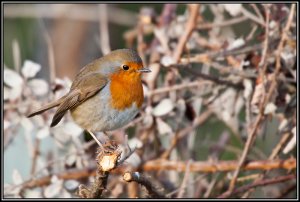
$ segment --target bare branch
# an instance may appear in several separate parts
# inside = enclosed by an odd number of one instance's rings
[[[234,188],[240,169],[244,163],[246,159],[246,157],[249,151],[251,146],[255,139],[257,133],[256,133],[259,126],[264,117],[264,109],[270,98],[275,88],[276,84],[276,79],[279,72],[281,66],[280,63],[280,54],[283,48],[283,44],[287,39],[287,33],[289,30],[291,25],[295,10],[295,4],[292,4],[291,9],[291,11],[286,25],[283,31],[281,40],[278,46],[277,51],[276,64],[275,71],[273,77],[273,79],[268,92],[265,98],[263,103],[260,107],[260,112],[256,120],[252,131],[248,136],[247,142],[246,142],[244,150],[239,162],[239,166],[238,166],[230,183],[229,192],[232,192]]]
[[[253,183],[249,185],[246,185],[236,189],[231,193],[228,191],[220,195],[218,198],[227,198],[231,196],[229,195],[235,194],[242,193],[246,191],[255,187],[262,186],[270,185],[280,183],[291,180],[296,179],[296,175],[292,174],[290,175],[277,177],[275,178],[263,180],[256,182]]]
[[[286,160],[268,160],[254,161],[246,163],[240,168],[243,170],[263,170],[280,169],[278,168],[290,170],[296,168],[296,159],[292,158]],[[206,172],[210,173],[221,172],[226,172],[235,170],[238,166],[238,161],[227,161],[207,162],[203,162],[197,161],[199,162],[191,162],[190,167],[190,172]],[[179,172],[184,172],[187,166],[186,162],[180,161],[170,161],[162,159],[157,159],[159,160],[154,160],[146,162],[143,166],[143,171],[166,170],[175,170]]]
[[[177,46],[173,55],[174,60],[176,63],[179,62],[180,58],[186,43],[188,40],[192,32],[196,27],[197,19],[199,11],[200,5],[198,4],[190,4],[189,7],[190,11],[190,15],[186,25],[186,30],[185,28],[184,32],[179,40]]]
[[[137,172],[126,172],[123,176],[124,181],[129,182],[135,181],[136,182],[144,186],[147,190],[151,198],[164,198],[166,197],[157,190],[160,189],[156,187],[152,184],[151,180],[142,175],[141,173]]]

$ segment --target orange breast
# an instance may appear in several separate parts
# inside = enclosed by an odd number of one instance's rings
[[[140,108],[143,102],[144,97],[143,92],[142,84],[140,76],[140,74],[136,73],[131,73],[120,71],[110,76],[111,82],[110,86],[111,98],[111,105],[114,109],[121,110],[121,111],[127,108],[132,106],[133,103],[136,103],[137,107]]]

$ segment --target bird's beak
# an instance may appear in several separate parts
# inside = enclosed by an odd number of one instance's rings
[[[138,70],[136,71],[143,73],[149,73],[152,71],[148,68],[144,67]]]

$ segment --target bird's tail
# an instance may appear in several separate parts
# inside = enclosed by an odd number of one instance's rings
[[[56,107],[60,105],[62,101],[65,96],[63,96],[63,97],[53,102],[49,103],[41,108],[32,112],[27,115],[28,118],[42,113],[52,108]]]

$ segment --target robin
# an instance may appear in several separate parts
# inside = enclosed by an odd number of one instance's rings
[[[96,132],[104,132],[117,129],[129,123],[137,114],[142,105],[144,98],[141,77],[141,73],[146,73],[151,72],[150,69],[144,67],[141,59],[135,51],[128,49],[118,49],[90,63],[81,69],[81,70],[76,76],[68,93],[59,99],[50,103],[43,107],[29,114],[28,118],[42,113],[54,107],[58,107],[52,120],[51,127],[57,125],[69,109],[72,117],[76,123],[84,129],[88,131],[101,147],[101,144],[93,133]]]

